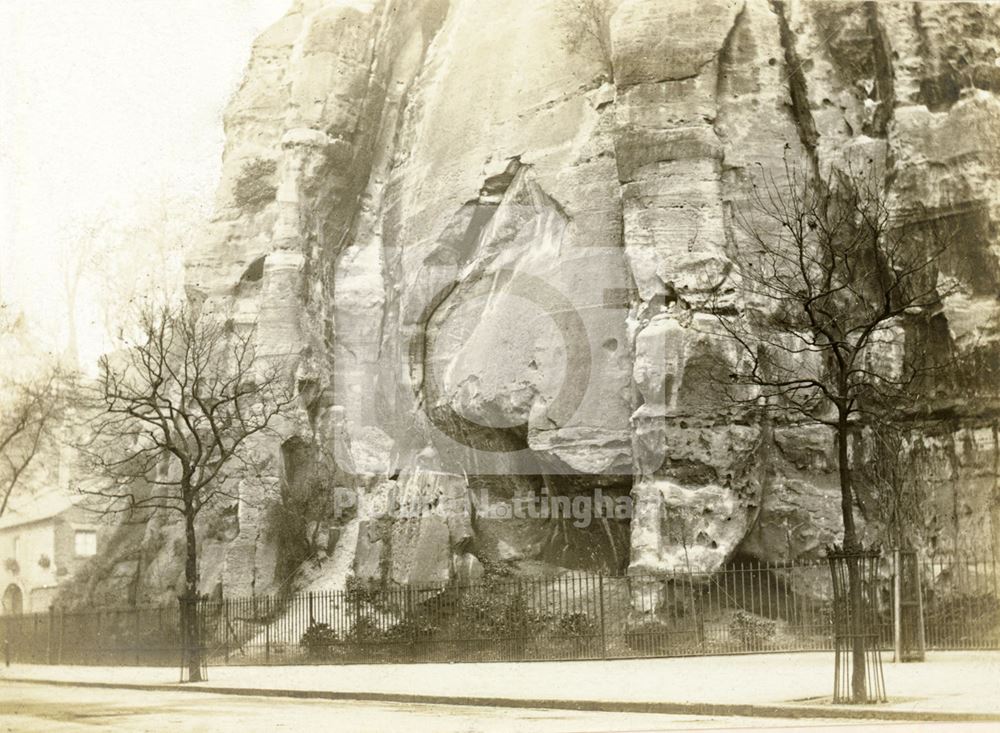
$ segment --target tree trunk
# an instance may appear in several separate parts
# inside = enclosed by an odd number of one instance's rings
[[[853,496],[852,473],[848,454],[849,436],[849,424],[847,410],[841,410],[838,419],[837,433],[838,449],[838,465],[841,495],[841,505],[844,528],[843,550],[847,555],[848,577],[849,630],[852,646],[852,698],[854,702],[867,702],[863,606],[859,558],[849,556],[861,550],[857,537],[853,514]]]
[[[185,588],[182,603],[182,622],[186,644],[189,682],[201,682],[201,642],[200,625],[198,621],[198,583],[197,560],[197,543],[195,531],[195,512],[193,506],[186,505],[184,513],[185,521],[186,554],[185,565]]]
[[[853,493],[852,474],[849,459],[848,447],[849,443],[849,425],[847,412],[842,410],[838,418],[837,434],[839,479],[841,494],[841,507],[844,529],[843,548],[845,552],[856,552],[859,548],[853,514]]]

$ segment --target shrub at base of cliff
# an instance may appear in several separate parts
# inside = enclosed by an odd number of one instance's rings
[[[774,638],[776,631],[776,622],[756,616],[740,609],[735,614],[729,624],[729,635],[731,640],[740,644],[744,651],[758,651],[766,647]]]
[[[244,163],[238,178],[235,182],[233,192],[233,199],[238,206],[245,209],[257,209],[274,200],[276,195],[276,187],[273,182],[273,178],[277,170],[277,163],[272,160],[258,158]]]
[[[380,608],[384,606],[384,587],[377,579],[369,578],[361,578],[352,575],[347,577],[345,583],[345,597],[348,604],[352,607],[357,608],[364,605]]]
[[[353,619],[352,629],[330,650],[329,655],[349,658],[354,661],[404,659],[502,659],[525,658],[529,642],[536,642],[546,633],[559,642],[570,638],[573,645],[590,636],[595,624],[584,614],[571,614],[557,619],[532,608],[525,588],[520,585],[507,566],[486,561],[483,583],[460,588],[445,588],[416,600],[407,589],[389,588],[377,581],[351,577],[346,580],[345,599]]]
[[[502,658],[520,658],[525,656],[528,641],[538,635],[547,620],[547,616],[531,607],[526,591],[514,577],[511,569],[506,565],[487,560],[483,562],[485,574],[481,583],[463,590],[457,602],[455,618],[455,629],[460,638],[468,640],[469,651],[475,650],[491,656],[496,653]]]
[[[572,656],[577,657],[593,656],[598,649],[591,649],[593,645],[600,642],[598,623],[585,612],[570,612],[556,618],[553,624],[553,629],[558,641],[564,642],[569,641]]]
[[[312,622],[301,638],[300,645],[304,650],[307,659],[313,661],[323,661],[333,657],[335,648],[339,641],[338,633],[325,623]]]

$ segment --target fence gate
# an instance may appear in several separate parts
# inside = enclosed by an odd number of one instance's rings
[[[925,639],[923,619],[923,604],[921,584],[921,569],[916,552],[911,550],[896,550],[893,554],[894,580],[894,662],[919,662],[925,660]]]

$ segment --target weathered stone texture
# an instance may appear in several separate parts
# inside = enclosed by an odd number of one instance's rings
[[[615,569],[717,568],[738,554],[778,560],[814,556],[838,538],[839,518],[833,442],[823,428],[788,423],[764,424],[734,410],[712,386],[707,365],[737,358],[734,348],[712,326],[711,307],[744,308],[739,274],[749,243],[733,221],[757,166],[781,179],[786,154],[826,171],[868,159],[887,161],[899,206],[925,205],[931,217],[957,217],[964,231],[959,251],[945,269],[961,286],[946,304],[934,348],[978,349],[995,362],[1000,207],[997,7],[985,3],[609,0],[606,44],[570,44],[567,8],[559,1],[303,0],[256,42],[247,74],[226,115],[227,143],[215,222],[189,264],[188,290],[241,323],[255,321],[264,352],[297,355],[303,409],[281,428],[336,455],[340,478],[366,496],[418,497],[427,510],[402,520],[361,521],[353,563],[356,574],[406,583],[477,578],[484,559]],[[979,392],[975,420],[952,404],[953,431],[925,438],[943,473],[933,506],[936,542],[985,541],[996,532],[996,392]],[[553,519],[500,519],[496,510],[524,497],[588,493],[599,487],[635,498],[632,523],[598,523],[586,530]],[[232,193],[247,161],[276,161],[274,200],[252,209],[238,207]],[[243,587],[254,568],[235,569],[237,553],[254,567],[264,539],[257,518],[242,522],[226,560],[231,582]],[[466,501],[488,488],[487,504]]]

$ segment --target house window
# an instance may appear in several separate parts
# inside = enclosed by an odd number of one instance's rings
[[[88,557],[97,554],[97,533],[93,530],[77,530],[75,533],[75,554],[79,557]]]

